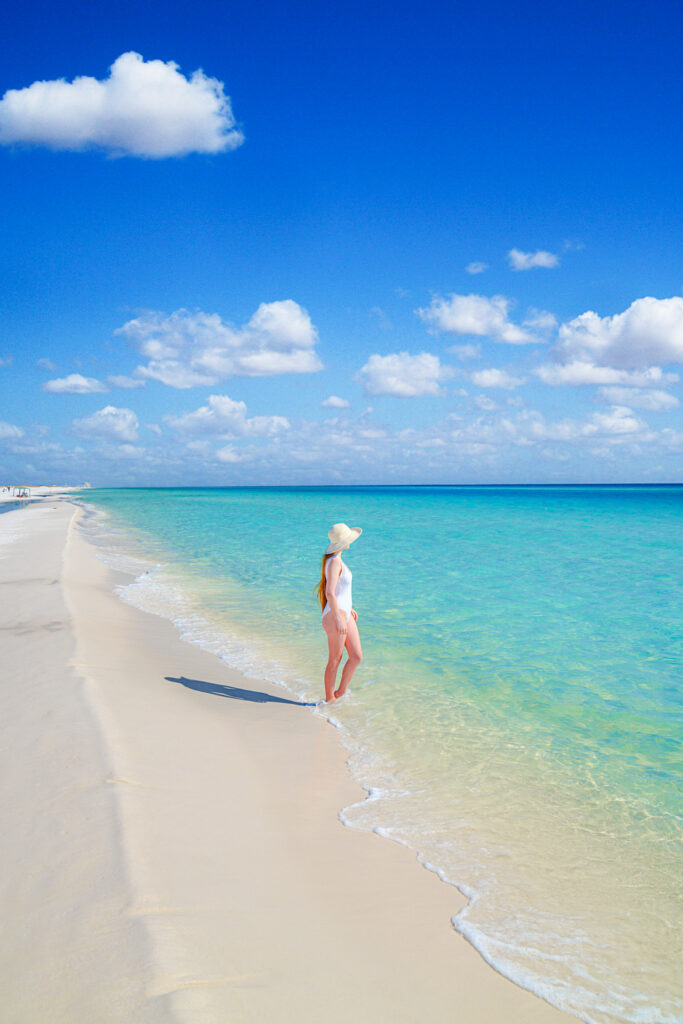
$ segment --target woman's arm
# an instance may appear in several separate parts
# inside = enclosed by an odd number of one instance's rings
[[[346,619],[338,605],[336,597],[336,589],[339,577],[341,573],[341,559],[337,557],[330,558],[326,566],[326,589],[325,593],[327,602],[335,618],[337,629],[340,634],[346,634]]]

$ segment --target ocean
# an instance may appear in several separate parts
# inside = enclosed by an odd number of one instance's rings
[[[376,831],[417,851],[421,861],[463,892],[469,902],[452,922],[498,972],[587,1021],[668,1024],[681,1020],[681,766],[683,662],[683,486],[211,488],[85,490],[79,495],[88,512],[82,527],[111,563],[130,575],[121,598],[173,620],[182,635],[251,675],[278,682],[299,698],[322,700],[326,643],[313,593],[330,525],[341,520],[365,532],[343,557],[351,569],[364,659],[343,702],[311,712],[328,716],[349,752],[350,769],[369,794],[360,804],[339,810],[345,825]]]

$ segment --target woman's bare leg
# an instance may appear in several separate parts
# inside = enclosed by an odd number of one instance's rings
[[[335,616],[331,613],[323,618],[323,624],[328,640],[328,660],[324,675],[325,698],[328,703],[334,701],[335,697],[334,692],[337,672],[343,655],[346,634],[340,634],[337,629]]]
[[[347,631],[345,644],[348,656],[346,663],[343,670],[339,687],[334,694],[335,698],[341,697],[346,693],[352,677],[356,669],[362,660],[362,651],[359,633],[356,622],[350,614],[347,624]]]

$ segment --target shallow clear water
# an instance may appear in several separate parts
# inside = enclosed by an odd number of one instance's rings
[[[108,518],[94,517],[87,526],[99,544],[160,563],[137,577],[123,597],[174,619],[185,635],[247,671],[268,675],[309,699],[321,697],[326,645],[313,595],[329,525],[339,520],[364,527],[363,535],[344,556],[354,574],[354,596],[365,655],[348,697],[329,712],[350,752],[352,770],[371,792],[369,800],[344,811],[344,821],[406,842],[471,899],[454,923],[499,971],[589,1021],[680,1021],[681,736],[682,732],[683,487],[648,487],[167,489],[87,491],[81,497]]]

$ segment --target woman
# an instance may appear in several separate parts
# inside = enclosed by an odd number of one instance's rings
[[[346,693],[352,676],[362,659],[362,651],[357,625],[357,613],[352,607],[352,573],[342,561],[341,552],[348,549],[350,545],[362,532],[361,528],[349,528],[345,523],[337,523],[328,532],[330,543],[322,559],[321,578],[317,593],[323,611],[322,624],[328,639],[329,654],[324,676],[325,698],[329,704]],[[339,687],[335,690],[336,675],[343,655],[346,646],[348,658],[343,670]]]

